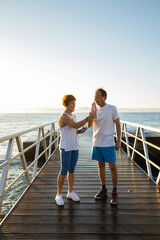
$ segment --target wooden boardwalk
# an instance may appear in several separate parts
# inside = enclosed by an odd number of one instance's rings
[[[80,136],[80,155],[75,174],[75,192],[78,193],[81,200],[79,204],[66,199],[67,187],[67,180],[64,185],[63,192],[65,207],[58,207],[55,203],[54,198],[56,194],[56,181],[59,170],[59,151],[56,152],[52,160],[50,160],[31,186],[29,188],[26,193],[1,226],[0,240],[13,239],[17,240],[36,239],[40,240],[65,239],[80,239],[118,239],[122,240],[129,239],[152,239],[160,239],[160,194],[158,189],[144,174],[144,173],[127,158],[123,152],[117,152],[117,158],[119,177],[119,182],[118,189],[120,202],[118,206],[113,207],[109,204],[112,188],[110,171],[106,165],[107,185],[109,194],[108,198],[101,200],[95,200],[94,195],[99,190],[100,184],[97,169],[97,162],[91,160],[91,129],[86,133]]]

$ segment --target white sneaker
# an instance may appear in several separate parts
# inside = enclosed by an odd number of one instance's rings
[[[61,193],[60,195],[56,195],[55,200],[57,205],[59,206],[63,206],[64,204],[64,203]]]
[[[67,194],[67,198],[72,199],[72,200],[77,202],[81,200],[80,199],[76,193],[72,191],[72,192]]]

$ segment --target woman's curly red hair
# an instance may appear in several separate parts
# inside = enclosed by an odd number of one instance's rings
[[[66,107],[68,106],[71,101],[75,101],[76,99],[74,96],[69,94],[70,95],[64,95],[62,101],[63,106]]]

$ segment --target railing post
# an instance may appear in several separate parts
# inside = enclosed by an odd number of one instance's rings
[[[44,138],[43,142],[44,148],[44,150],[47,148],[46,139],[45,137],[44,139],[45,135],[44,128],[42,126],[42,137]],[[44,155],[45,153],[45,161],[48,161],[47,151],[45,151]]]
[[[123,138],[124,132],[123,134],[124,127],[124,123],[122,123],[121,132],[121,139]]]
[[[31,168],[32,167],[33,167],[33,171],[32,176],[34,180],[37,174],[38,160],[44,153],[45,155],[46,160],[48,160],[48,156],[47,154],[48,152],[50,157],[55,151],[54,150],[52,154],[52,146],[56,145],[55,146],[55,150],[57,148],[58,138],[57,140],[55,136],[53,141],[53,135],[57,135],[56,134],[55,127],[55,122],[57,121],[55,121],[48,124],[46,124],[19,132],[0,138],[0,143],[2,143],[8,141],[8,144],[6,153],[5,158],[3,163],[0,163],[0,169],[2,169],[2,172],[0,180],[0,211],[1,211],[3,200],[6,195],[6,194],[19,180],[21,178],[25,175],[27,185],[30,185],[31,181],[29,172]],[[18,158],[20,158],[23,170],[19,175],[17,175],[19,176],[9,183],[9,187],[7,184],[8,176],[9,169],[12,161],[13,161]],[[36,129],[38,135],[36,143],[30,144],[32,145],[26,148],[24,150],[22,141],[21,136],[27,133],[35,131]],[[34,148],[35,152],[34,163],[31,163],[28,167],[26,160],[25,153],[29,151]],[[44,129],[46,126],[50,126],[51,124],[51,134],[49,134],[50,137],[49,142],[50,140],[49,148],[47,143],[46,142],[46,138]],[[16,145],[18,152],[19,150],[18,154],[14,154],[14,156],[12,155],[13,153],[14,142],[16,139]],[[39,152],[41,141],[44,143],[44,149],[40,155],[39,156]],[[43,140],[42,140],[42,136],[43,136]]]
[[[38,142],[36,145],[35,157],[34,160],[38,157],[39,153],[40,142],[41,134],[41,128],[39,128],[38,133],[38,140],[37,138]],[[37,172],[37,160],[34,164],[33,175],[33,180],[36,176]]]
[[[53,137],[54,135],[54,141],[56,139],[57,135],[56,137],[55,124],[54,122],[53,124],[53,128],[54,132]],[[57,148],[56,144],[57,146],[57,141],[55,141],[54,144],[54,148],[56,149]]]
[[[8,161],[8,164],[3,167],[3,170],[0,183],[0,210],[1,210],[3,198],[3,195],[5,190],[7,179],[9,167],[11,160],[9,160],[11,157],[14,144],[14,138],[13,138],[11,139],[10,139],[8,144],[7,151],[5,158],[5,161]]]
[[[16,136],[16,140],[19,152],[23,152],[23,149],[21,139],[19,135],[17,138]],[[27,165],[26,160],[24,153],[21,155],[20,156],[21,161],[23,168],[23,170],[26,170],[27,169]],[[28,170],[25,174],[27,185],[29,185],[31,181],[30,180],[29,173]]]
[[[127,154],[129,158],[131,158],[130,149],[128,145],[129,145],[129,141],[128,137],[126,124],[124,124],[125,135],[127,146]]]
[[[145,134],[143,128],[140,128],[142,138],[143,142],[143,146],[145,156],[147,159],[146,159],[146,164],[148,176],[152,179],[153,179],[152,174],[152,172],[150,164],[148,161],[149,158],[148,147],[146,143],[144,143],[145,140],[146,142]]]
[[[158,185],[159,185],[160,179],[160,170],[157,178],[156,183]]]
[[[131,159],[132,160],[134,161],[135,155],[135,150],[137,142],[137,139],[135,138],[133,148]],[[137,137],[138,137],[140,129],[138,126],[137,128],[135,137]]]
[[[59,144],[59,129],[57,129],[57,139],[56,143],[57,141],[56,148],[56,150]]]
[[[49,151],[49,157],[48,158],[52,157],[51,156],[52,144],[51,146],[52,140],[53,134],[52,134],[54,130],[55,132],[54,124],[51,124],[51,133],[49,141],[49,146],[50,144]]]

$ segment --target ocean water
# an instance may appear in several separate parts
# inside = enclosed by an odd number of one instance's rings
[[[28,129],[50,122],[51,122],[58,119],[61,113],[18,113],[12,114],[14,113],[8,114],[4,114],[0,113],[0,138],[4,136],[9,135],[13,133]],[[160,129],[160,112],[146,113],[138,113],[134,112],[132,113],[120,113],[120,119],[122,120],[131,122],[148,126],[158,128]],[[78,120],[80,120],[84,118],[89,115],[86,113],[76,113],[77,119]]]
[[[143,125],[156,128],[160,129],[160,112],[142,112],[142,113],[140,112],[136,113],[138,112],[134,112],[132,113],[120,113],[120,119],[126,121],[128,121],[134,123]]]
[[[0,113],[0,138],[13,133],[18,132],[38,126],[44,124],[54,121],[58,119],[61,113],[18,113],[4,114]],[[138,113],[132,112],[134,113],[120,113],[120,119],[126,121],[148,126],[160,129],[160,113]],[[24,176],[7,194],[4,199],[4,201],[2,209],[2,213],[6,214],[10,208],[11,208],[22,193],[26,186],[26,182]],[[21,167],[20,159],[15,159],[11,164],[9,170],[8,178],[7,182],[7,186],[15,179],[22,170],[22,165]],[[4,162],[6,152],[7,148],[7,142],[3,143],[0,143],[0,163]],[[87,117],[88,113],[76,113],[77,120],[81,120],[86,117]],[[33,135],[23,137],[22,142],[29,138],[30,139],[36,137]],[[13,154],[15,154],[17,150],[16,145],[13,150]],[[2,174],[2,169],[0,169],[0,179]]]

